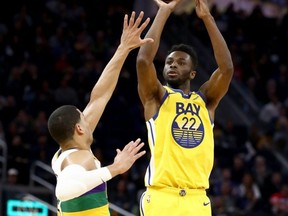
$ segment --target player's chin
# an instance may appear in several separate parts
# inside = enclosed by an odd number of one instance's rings
[[[178,80],[174,79],[167,79],[167,84],[168,82],[169,86],[175,89],[179,88],[179,84]]]

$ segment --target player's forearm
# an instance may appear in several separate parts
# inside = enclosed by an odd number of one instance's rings
[[[115,53],[109,62],[104,69],[99,79],[93,89],[91,93],[91,100],[102,97],[105,98],[110,98],[116,86],[119,76],[120,73],[124,63],[129,53],[130,52],[128,48],[120,44],[117,49]]]
[[[211,41],[214,52],[214,55],[218,66],[223,73],[225,71],[232,72],[233,66],[231,55],[227,45],[223,37],[216,24],[214,18],[210,15],[208,15],[203,18],[202,19],[205,25]]]
[[[160,7],[156,15],[152,24],[145,37],[146,38],[150,38],[154,39],[154,43],[147,43],[140,47],[138,54],[138,59],[146,60],[147,61],[151,62],[153,61],[159,47],[161,35],[163,31],[166,22],[168,18],[171,13],[170,9],[166,7]]]

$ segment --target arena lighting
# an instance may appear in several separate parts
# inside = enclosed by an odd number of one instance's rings
[[[19,200],[11,199],[7,201],[7,216],[48,216],[48,210],[47,206],[37,201]]]

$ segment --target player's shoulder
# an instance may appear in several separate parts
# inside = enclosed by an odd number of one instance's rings
[[[78,150],[74,151],[67,155],[66,158],[67,158],[73,161],[83,161],[84,157],[87,161],[89,159],[93,159],[94,157],[91,151],[89,150]]]
[[[66,157],[63,161],[62,165],[62,169],[67,166],[69,165],[76,164],[81,166],[88,170],[92,169],[90,168],[95,168],[95,158],[92,152],[88,150],[79,150],[75,151],[66,156]]]

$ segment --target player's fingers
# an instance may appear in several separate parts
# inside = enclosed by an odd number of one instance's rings
[[[136,146],[141,142],[141,139],[139,138],[137,138],[134,143]]]
[[[135,155],[134,156],[135,161],[136,160],[143,156],[146,152],[145,150],[143,151],[142,151],[138,153]]]
[[[135,11],[133,11],[129,20],[129,27],[133,26],[135,18]]]
[[[135,22],[133,27],[136,28],[139,26],[143,18],[144,14],[144,13],[145,12],[141,11],[138,17]]]
[[[123,29],[126,29],[128,25],[128,16],[129,15],[125,14],[123,24]]]
[[[141,26],[138,28],[141,33],[145,28],[146,28],[150,21],[150,20],[149,16],[145,21],[146,22],[143,22]]]
[[[136,148],[141,141],[141,140],[139,137],[138,139],[133,142],[132,140],[131,143],[127,148],[128,151],[131,152]]]
[[[127,150],[129,150],[132,144],[133,146],[134,142],[135,141],[130,141],[129,143],[125,145],[122,151]]]
[[[133,154],[136,154],[138,151],[139,153],[139,151],[144,145],[143,141],[142,143],[141,143],[134,147],[134,149],[132,151]]]

